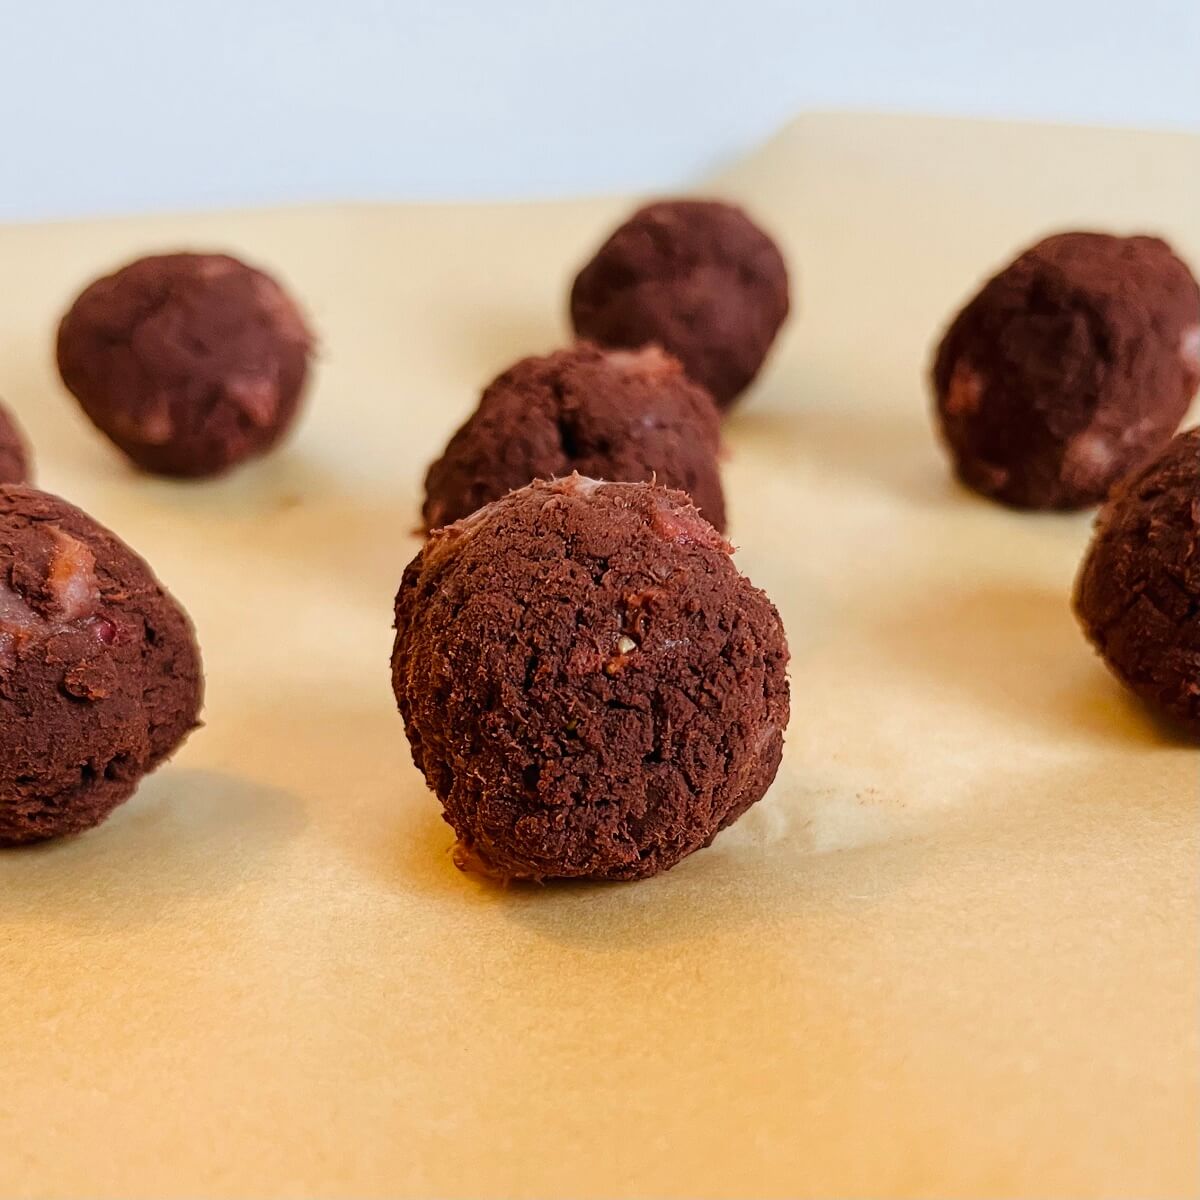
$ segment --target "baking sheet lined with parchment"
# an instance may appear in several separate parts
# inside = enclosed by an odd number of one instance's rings
[[[208,672],[207,725],[102,828],[76,840],[0,856],[0,1193],[33,1196],[666,1196],[1183,1197],[1200,1189],[1195,1131],[1200,1125],[1200,769],[1196,752],[1154,725],[1105,673],[1076,630],[1067,599],[1091,517],[1010,513],[953,485],[928,422],[925,370],[940,328],[981,279],[1040,234],[1066,226],[1161,233],[1200,265],[1200,139],[1176,135],[894,118],[812,116],[715,180],[711,190],[745,203],[783,243],[796,281],[795,313],[764,376],[728,423],[725,478],[738,564],[780,607],[792,645],[793,712],[782,771],[769,796],[706,851],[644,884],[498,889],[453,868],[450,831],[412,766],[389,688],[391,596],[411,555],[423,469],[500,368],[564,341],[567,282],[633,198],[532,206],[346,207],[0,228],[0,390],[34,441],[40,482],[93,512],[143,553],[195,618]],[[302,429],[281,454],[216,484],[176,484],[134,476],[89,428],[54,378],[54,323],[84,281],[130,257],[172,247],[227,249],[280,274],[308,307],[322,350]]]

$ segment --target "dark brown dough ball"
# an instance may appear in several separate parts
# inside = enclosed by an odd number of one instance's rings
[[[1125,482],[1099,515],[1095,537],[1081,569],[1075,596],[1076,612],[1087,635],[1113,672],[1144,701],[1200,741],[1200,427],[1176,436],[1161,455],[1136,476]]]
[[[937,351],[932,379],[943,433],[962,482],[988,496],[1020,508],[1069,509],[1101,502],[1116,482],[1158,452],[1175,432],[1200,381],[1200,291],[1187,266],[1158,238],[1067,232],[1039,242],[988,282],[954,320]]]
[[[423,514],[427,529],[447,524],[538,478],[562,477],[574,472],[619,483],[655,480],[662,485],[687,492],[709,522],[723,531],[726,517],[717,459],[720,448],[719,416],[710,396],[685,376],[678,362],[654,346],[636,351],[605,351],[584,342],[547,356],[526,358],[507,370],[486,389],[475,413],[455,434],[442,457],[428,470]]]
[[[213,476],[271,449],[291,426],[300,402],[313,340],[296,306],[273,278],[226,255],[181,253],[143,258],[88,286],[63,318],[58,335],[58,363],[63,380],[91,420],[138,466],[153,473],[185,477]]]
[[[751,382],[764,360],[789,309],[787,268],[776,244],[739,208],[715,201],[669,200],[645,206],[617,229],[575,279],[570,295],[571,319],[578,334],[606,346],[631,349],[655,342],[680,360],[690,377],[708,389],[719,406],[726,409]]]
[[[30,459],[27,444],[15,420],[6,407],[0,404],[0,484],[19,484],[28,482],[31,475]]]
[[[664,871],[703,846],[763,796],[776,774],[789,713],[786,640],[778,614],[768,598],[735,570],[728,545],[680,493],[647,484],[601,483],[577,477],[537,482],[435,532],[407,569],[397,598],[393,684],[415,759],[458,836],[460,857],[501,878],[581,877],[631,880]]]
[[[135,553],[86,514],[53,496],[17,485],[0,487],[0,845],[14,845],[78,832],[96,825],[133,793],[141,777],[170,755],[197,723],[202,691],[202,666],[189,619]]]

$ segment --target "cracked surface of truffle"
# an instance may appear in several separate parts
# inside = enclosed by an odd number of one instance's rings
[[[86,514],[57,498],[25,487],[0,485],[0,845],[14,845],[79,832],[99,823],[133,792],[140,778],[171,754],[197,722],[202,690],[200,657],[188,618],[136,554]]]
[[[1031,247],[986,284],[953,321],[936,352],[932,384],[942,432],[961,481],[983,494],[1018,508],[1070,509],[1102,502],[1116,482],[1159,452],[1179,426],[1200,381],[1200,290],[1187,267],[1160,238],[1078,232],[1054,235]]]
[[[270,276],[226,255],[181,253],[142,258],[86,287],[62,320],[56,352],[61,376],[92,422],[138,466],[149,472],[182,477],[213,476],[271,449],[290,428],[300,404],[313,339],[294,303]]]
[[[1100,514],[1094,539],[1082,566],[1076,589],[1075,608],[1085,632],[1111,670],[1144,702],[1200,742],[1200,427],[1176,436],[1160,456],[1123,485]]]
[[[574,476],[554,482],[537,482],[435,532],[406,570],[396,601],[392,682],[414,757],[459,838],[458,859],[502,878],[633,879],[657,874],[708,843],[764,794],[778,769],[789,711],[786,638],[775,606],[733,566],[728,545],[681,494],[647,484],[606,484]]]
[[[29,482],[31,471],[30,457],[28,447],[24,437],[11,414],[4,405],[0,403],[0,484],[21,484]]]
[[[427,530],[458,520],[485,504],[538,478],[564,477],[573,473],[618,482],[649,481],[687,492],[711,524],[724,530],[725,509],[717,459],[720,447],[719,416],[710,396],[685,376],[679,362],[655,347],[632,351],[605,351],[584,342],[543,357],[525,358],[503,373],[485,390],[477,410],[453,436],[444,453],[428,470],[423,517]]]
[[[758,373],[790,308],[787,267],[776,244],[740,208],[714,200],[663,200],[638,210],[610,236],[577,276],[570,293],[570,315],[577,334],[608,347],[635,348],[654,342],[679,359],[690,377],[708,390],[720,408],[729,407]]]

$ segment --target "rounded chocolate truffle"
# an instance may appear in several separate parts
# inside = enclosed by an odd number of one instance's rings
[[[534,483],[434,532],[405,572],[396,602],[392,681],[415,759],[459,838],[459,858],[501,878],[633,879],[657,874],[702,847],[764,795],[778,768],[789,711],[786,638],[776,608],[733,567],[729,547],[682,494],[644,483],[602,483],[576,476]]]
[[[313,340],[295,304],[271,277],[231,257],[217,254],[180,253],[143,258],[87,287],[62,320],[58,335],[58,364],[63,380],[91,420],[138,466],[149,472],[182,477],[210,477],[271,449],[291,426],[299,406]]]
[[[29,482],[31,473],[30,459],[27,444],[13,416],[4,405],[0,403],[0,484],[17,484]]]
[[[574,472],[617,482],[652,481],[687,492],[709,522],[723,531],[726,517],[717,461],[720,448],[719,417],[710,395],[686,377],[678,362],[654,346],[635,351],[605,351],[585,342],[546,356],[525,358],[498,377],[484,392],[477,410],[451,439],[442,457],[428,469],[423,515],[427,529],[449,523],[535,479],[566,476]]]
[[[1150,707],[1200,741],[1200,426],[1175,437],[1157,459],[1123,483],[1099,515],[1093,542],[1083,563],[1076,589],[1075,608],[1083,629],[1112,671]]]
[[[643,207],[613,233],[575,279],[570,296],[571,319],[578,334],[608,347],[635,348],[654,342],[678,358],[691,378],[706,388],[721,408],[729,407],[757,374],[789,309],[787,269],[777,245],[740,208],[716,201],[666,200]]]
[[[171,754],[197,722],[202,690],[201,660],[188,618],[136,553],[87,515],[56,497],[25,487],[0,485],[0,845],[14,845],[78,832],[96,825],[132,794],[140,778]]]
[[[1200,381],[1200,290],[1185,264],[1159,238],[1066,232],[1040,241],[988,282],[954,320],[936,352],[932,381],[943,434],[961,481],[985,495],[1020,508],[1069,509],[1101,502],[1116,482],[1158,452],[1176,430]]]

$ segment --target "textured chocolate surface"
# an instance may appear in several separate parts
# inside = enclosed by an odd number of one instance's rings
[[[654,342],[678,358],[691,378],[706,388],[721,408],[729,407],[757,374],[790,307],[787,269],[777,245],[739,208],[715,201],[666,200],[643,207],[613,233],[575,279],[570,296],[571,319],[578,334],[606,346],[634,348]]]
[[[31,462],[27,443],[13,416],[4,405],[0,403],[0,484],[20,484],[29,482],[31,475]]]
[[[1084,630],[1113,672],[1151,707],[1200,740],[1200,427],[1176,436],[1161,455],[1135,477],[1127,481],[1100,514],[1094,539],[1084,562],[1076,589],[1075,608]]]
[[[299,406],[313,340],[295,304],[271,277],[226,255],[181,253],[143,258],[88,286],[61,321],[57,349],[60,374],[91,420],[138,466],[150,472],[186,477],[212,476],[271,449],[291,426]]]
[[[585,476],[617,482],[649,481],[687,492],[709,522],[723,531],[725,512],[717,458],[720,446],[719,415],[709,395],[685,376],[679,362],[655,347],[634,351],[605,351],[584,342],[543,357],[525,358],[498,377],[484,392],[477,410],[455,434],[443,454],[428,470],[423,515],[427,529],[447,524],[533,480],[567,476],[576,471]]]
[[[202,692],[201,660],[188,618],[136,554],[88,516],[60,499],[22,486],[1,486],[0,491],[0,845],[13,845],[78,832],[97,824],[133,792],[140,778],[171,754],[197,722]]]
[[[937,350],[932,380],[942,432],[961,481],[984,494],[1019,508],[1069,509],[1102,502],[1114,484],[1162,449],[1183,418],[1200,379],[1200,290],[1185,264],[1159,238],[1064,232],[1036,244],[988,282],[954,320]]]
[[[681,494],[645,484],[604,484],[576,477],[532,484],[433,534],[407,569],[397,598],[393,685],[416,763],[441,801],[465,859],[502,878],[580,877],[630,879],[656,874],[703,846],[764,795],[778,769],[789,711],[786,638],[774,605],[735,569],[726,543]]]

